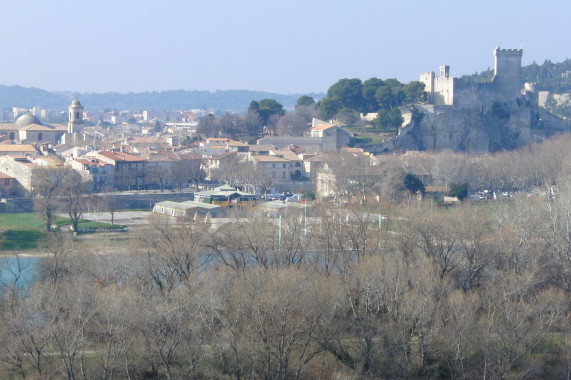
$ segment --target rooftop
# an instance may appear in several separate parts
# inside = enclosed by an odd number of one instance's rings
[[[254,160],[260,162],[289,162],[289,160],[284,159],[277,156],[271,155],[257,155],[259,156],[254,156]]]
[[[28,152],[32,153],[37,152],[36,148],[32,145],[28,144],[0,144],[0,152]]]

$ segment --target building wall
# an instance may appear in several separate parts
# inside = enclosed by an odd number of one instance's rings
[[[291,162],[257,162],[257,173],[263,176],[266,180],[273,181],[291,181]]]
[[[0,178],[0,197],[4,197],[13,196],[14,194],[14,187],[15,179],[13,178]]]
[[[23,143],[25,142],[29,143],[30,142],[38,142],[56,144],[64,134],[64,132],[58,131],[59,132],[45,131],[40,132],[36,131],[30,131],[22,130],[24,131],[19,131],[20,139]]]
[[[66,165],[79,172],[84,180],[92,183],[92,190],[97,192],[102,190],[107,187],[112,188],[114,185],[114,169],[113,165],[109,164],[103,166],[97,165],[86,165],[74,160],[66,163]]]
[[[272,145],[279,149],[287,147],[291,145],[295,145],[300,147],[302,151],[309,152],[319,152],[321,148],[321,137],[293,137],[285,136],[281,137],[275,136],[268,136],[262,138],[258,140],[258,145]]]
[[[33,172],[28,164],[26,165],[19,162],[12,157],[8,156],[0,156],[0,170],[10,176],[15,178],[17,182],[13,186],[13,188],[15,195],[24,196],[31,193],[32,189],[32,184]]]

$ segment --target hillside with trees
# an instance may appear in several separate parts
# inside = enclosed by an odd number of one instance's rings
[[[402,117],[398,107],[415,103],[423,100],[425,95],[424,90],[424,84],[418,81],[413,81],[407,84],[403,84],[395,79],[387,79],[371,78],[363,82],[359,79],[341,79],[328,89],[326,97],[319,102],[319,110],[322,118],[326,120],[334,118],[341,120],[344,124],[351,125],[358,122],[360,114],[379,112],[374,122],[377,127],[385,129],[389,126],[400,126],[402,122]]]
[[[238,139],[255,143],[256,139],[267,134],[290,136],[303,136],[308,129],[313,118],[319,116],[317,105],[312,97],[305,95],[299,97],[292,112],[286,113],[283,105],[275,99],[264,98],[259,101],[252,100],[245,113],[226,113],[218,118],[211,114],[199,120],[197,132],[202,137],[224,136],[234,139]]]
[[[287,108],[293,108],[300,95],[296,94],[286,95],[256,91],[238,90],[196,91],[175,90],[158,92],[126,93],[89,93],[67,92],[51,92],[35,88],[26,88],[19,86],[8,86],[0,85],[0,109],[10,109],[14,107],[37,107],[59,109],[67,109],[72,99],[76,97],[85,105],[86,109],[133,110],[150,110],[195,109],[202,108],[220,111],[236,111],[241,112],[247,108],[252,99],[258,100],[266,98],[276,99]],[[323,94],[309,94],[316,98],[321,98]]]
[[[571,71],[571,59],[567,59],[559,63],[553,63],[547,59],[543,64],[539,65],[535,62],[526,66],[522,66],[522,85],[526,82],[532,82],[537,83],[537,91],[548,91],[558,93],[571,92],[571,77],[565,74]],[[470,75],[465,75],[460,78],[477,82],[484,82],[491,81],[494,73],[493,69],[489,69],[484,71]]]

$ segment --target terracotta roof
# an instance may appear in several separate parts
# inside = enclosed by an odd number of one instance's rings
[[[299,146],[295,145],[290,145],[286,147],[285,147],[279,150],[282,151],[290,151],[296,154],[297,154],[301,153],[301,149]]]
[[[288,150],[284,151],[280,151],[276,152],[275,156],[279,156],[287,160],[292,161],[302,161],[295,153]],[[270,155],[270,157],[272,156],[274,155]]]
[[[320,124],[310,129],[316,131],[322,130],[321,131],[337,126],[334,124]]]
[[[143,137],[135,136],[128,140],[128,143],[137,144],[155,144],[159,141],[157,139],[150,137]]]
[[[34,162],[42,161],[46,163],[50,166],[59,166],[63,164],[64,162],[63,160],[58,157],[60,156],[41,156],[33,160]]]
[[[225,152],[215,156],[211,157],[213,158],[208,158],[214,160],[220,159],[223,159],[233,155],[236,155],[236,152],[232,151],[230,152]]]
[[[99,154],[115,161],[129,161],[131,162],[144,161],[144,158],[137,156],[136,156],[121,152],[117,152],[101,151],[103,152],[99,152]]]
[[[238,141],[230,140],[229,140],[227,144],[229,146],[233,146],[244,147],[249,145]]]
[[[0,179],[12,179],[15,178],[11,176],[2,172],[0,172]]]
[[[328,154],[319,154],[317,155],[312,157],[305,160],[305,161],[312,162],[322,162],[329,161],[331,160],[331,156]]]
[[[290,162],[287,160],[276,156],[270,155],[258,155],[260,156],[255,156],[254,159],[255,160],[259,162]]]
[[[28,144],[1,144],[0,147],[0,151],[5,152],[37,152],[36,148],[32,145]]]
[[[276,149],[274,145],[250,145],[249,147],[249,151],[252,152],[267,151],[274,150]]]
[[[226,142],[230,140],[227,138],[209,138],[208,137],[207,142],[211,143],[209,142],[215,142],[219,143],[222,142]]]

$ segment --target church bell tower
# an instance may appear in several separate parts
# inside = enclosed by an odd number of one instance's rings
[[[74,99],[69,107],[68,133],[78,133],[83,132],[83,112],[84,108],[76,97]]]

